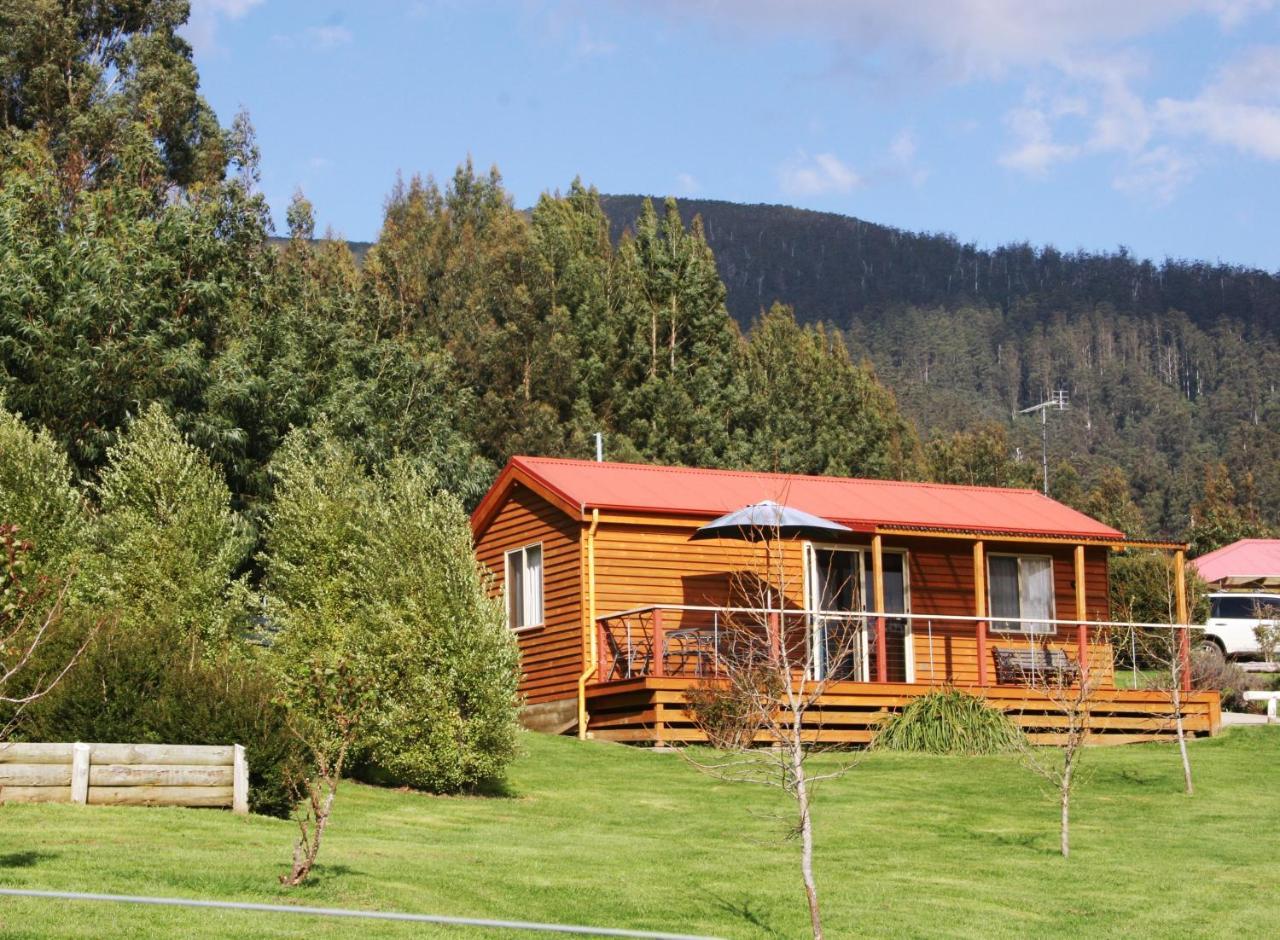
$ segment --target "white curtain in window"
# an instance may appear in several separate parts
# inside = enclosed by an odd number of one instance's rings
[[[537,625],[543,623],[543,577],[542,548],[539,544],[525,548],[525,564],[526,568],[524,581],[525,595],[525,619],[523,625]]]
[[[1023,557],[1019,560],[1019,590],[1021,602],[1021,617],[1026,618],[1043,618],[1044,622],[1023,623],[1022,627],[1025,632],[1040,634],[1052,632],[1052,625],[1047,622],[1053,618],[1053,588],[1051,559],[1035,557]]]

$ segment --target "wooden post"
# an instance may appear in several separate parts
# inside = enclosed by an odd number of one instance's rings
[[[1175,552],[1174,559],[1175,594],[1178,636],[1178,652],[1182,690],[1189,692],[1191,688],[1189,614],[1186,594],[1185,573],[1185,551],[1180,549]]]
[[[655,608],[652,612],[652,662],[650,672],[650,676],[661,677],[665,675],[663,651],[665,639],[663,621],[663,611],[659,608]]]
[[[249,810],[248,798],[249,778],[245,749],[242,745],[235,744],[233,748],[233,800],[232,807],[234,813],[244,815],[248,814]]]
[[[1085,547],[1081,544],[1074,547],[1074,568],[1076,620],[1083,621],[1088,619],[1087,613],[1085,573]],[[1087,627],[1082,622],[1078,627],[1078,663],[1081,684],[1087,681],[1089,665],[1089,636]]]
[[[875,618],[876,654],[877,652],[876,675],[877,681],[883,683],[888,681],[887,670],[887,646],[885,610],[882,537],[877,534],[872,537],[871,547],[872,551],[873,598],[874,611],[879,615]]]
[[[84,805],[88,803],[88,796],[91,753],[91,744],[77,742],[72,747],[71,803]]]
[[[769,611],[767,617],[767,627],[769,635],[770,655],[772,663],[778,663],[781,658],[781,646],[782,642],[779,612]]]
[[[986,576],[984,546],[983,540],[976,540],[973,547],[974,595],[975,616],[981,618],[986,617]],[[978,685],[984,687],[988,684],[987,677],[987,624],[985,620],[979,620],[976,624],[977,674]]]

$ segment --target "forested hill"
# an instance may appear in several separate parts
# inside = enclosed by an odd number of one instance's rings
[[[1280,277],[1273,273],[1225,264],[1177,260],[1157,264],[1135,258],[1126,251],[1065,253],[1024,243],[984,250],[945,234],[913,233],[847,216],[776,205],[748,205],[712,200],[684,199],[678,205],[686,223],[699,214],[727,289],[730,312],[745,326],[776,299],[794,306],[799,318],[849,327],[857,314],[902,305],[924,306],[970,304],[1008,308],[1029,301],[1035,309],[1046,311],[1108,303],[1116,309],[1136,313],[1160,313],[1176,308],[1204,328],[1227,316],[1254,334],[1280,334]],[[604,194],[600,200],[616,236],[637,218],[644,196]]]
[[[943,235],[911,233],[849,217],[776,206],[686,199],[677,208],[687,222],[699,215],[726,289],[728,309],[745,329],[776,300],[794,307],[797,320],[837,325],[855,357],[867,357],[935,457],[933,473],[956,482],[986,482],[1000,475],[974,471],[976,453],[1013,451],[1019,473],[1029,476],[1040,448],[1039,424],[1017,413],[1062,388],[1072,402],[1069,412],[1053,415],[1049,446],[1054,495],[1079,505],[1078,484],[1117,476],[1119,493],[1127,488],[1142,513],[1126,527],[1176,534],[1196,520],[1195,500],[1215,488],[1240,509],[1244,522],[1227,527],[1236,535],[1275,524],[1280,512],[1280,276],[1261,271],[1204,262],[1137,260],[1126,252],[1066,254],[1021,244],[985,251]],[[616,239],[640,213],[644,196],[601,196],[600,201]],[[952,458],[968,469],[954,474],[945,468]]]
[[[1072,409],[1053,416],[1049,444],[1052,494],[1132,534],[1187,534],[1200,549],[1276,528],[1280,517],[1280,286],[1272,274],[1177,262],[1154,267],[1121,254],[1060,254],[1019,245],[986,252],[941,236],[910,234],[848,218],[783,208],[698,201],[653,205],[637,197],[603,197],[579,180],[519,211],[496,168],[480,174],[468,159],[448,180],[399,179],[388,196],[375,243],[315,239],[315,211],[300,191],[285,211],[288,237],[272,242],[253,129],[243,114],[224,127],[199,95],[189,49],[174,32],[182,5],[146,5],[147,15],[100,18],[97,6],[70,5],[55,43],[0,43],[0,249],[0,409],[61,447],[76,477],[96,486],[141,414],[158,411],[219,470],[243,519],[265,525],[275,498],[276,459],[294,433],[336,440],[373,473],[411,464],[464,503],[474,504],[512,453],[590,456],[597,431],[616,460],[995,485],[1041,483],[1039,424],[1017,413],[1063,388]],[[141,73],[100,59],[106,47],[130,64],[142,48],[169,50]],[[33,18],[21,36],[45,34]]]

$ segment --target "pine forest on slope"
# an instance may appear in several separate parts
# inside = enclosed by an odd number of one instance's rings
[[[1125,472],[1150,531],[1182,532],[1205,488],[1239,508],[1244,528],[1273,526],[1280,515],[1280,276],[1256,269],[1171,259],[1157,265],[1124,251],[1067,253],[1018,243],[986,251],[946,235],[911,233],[845,216],[771,205],[745,205],[709,200],[681,200],[679,210],[687,221],[699,215],[726,289],[729,311],[744,328],[775,300],[793,306],[800,322],[824,321],[843,330],[854,354],[868,357],[926,441],[980,427],[980,436],[1005,431],[1038,479],[1039,425],[1015,414],[1062,388],[1072,404],[1068,413],[1052,413],[1049,443],[1054,494],[1079,503],[1081,481]],[[644,196],[601,196],[615,236],[637,215]]]
[[[17,6],[16,29],[0,31],[0,325],[0,408],[49,433],[80,479],[95,485],[126,430],[154,404],[217,465],[247,523],[257,524],[273,493],[272,463],[290,429],[309,428],[342,441],[370,469],[401,458],[471,504],[511,453],[590,455],[596,430],[617,459],[797,472],[1029,486],[1039,483],[1038,424],[1015,413],[1063,388],[1073,407],[1050,418],[1053,493],[1131,533],[1188,534],[1199,548],[1273,527],[1280,516],[1280,407],[1276,277],[1259,271],[1182,262],[1143,264],[1123,253],[1069,255],[1017,245],[991,251],[830,215],[777,207],[603,197],[578,181],[519,212],[497,171],[477,172],[469,160],[443,183],[412,177],[393,186],[373,245],[314,239],[313,207],[300,192],[287,210],[288,240],[274,246],[253,127],[244,113],[224,127],[202,96],[190,47],[179,33],[185,4],[144,4],[135,11]]]

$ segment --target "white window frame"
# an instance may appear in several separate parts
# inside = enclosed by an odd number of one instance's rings
[[[1055,560],[1052,555],[1034,553],[992,552],[986,555],[986,608],[989,619],[988,624],[991,632],[1006,635],[1033,636],[1056,636],[1058,632],[1056,609],[1056,577]],[[991,559],[996,557],[1013,558],[1018,561],[1019,577],[1019,619],[1030,619],[1022,609],[1021,574],[1021,563],[1023,559],[1047,560],[1049,564],[1050,590],[1049,597],[1049,615],[1046,621],[1035,621],[1047,623],[1047,629],[1032,631],[1027,630],[1029,624],[1022,622],[1015,624],[1013,630],[999,625],[1007,622],[994,615],[991,598],[992,587],[991,566]]]
[[[859,596],[864,590],[866,577],[871,568],[871,546],[807,541],[803,545],[805,601],[809,610],[817,610],[819,603],[816,575],[816,550],[832,550],[858,553],[857,588]],[[905,682],[915,683],[915,661],[914,652],[913,621],[909,616],[905,621],[903,636],[905,667]],[[910,574],[910,550],[903,548],[892,548],[884,547],[881,554],[894,554],[902,556],[904,612],[909,615],[912,610]],[[864,676],[868,676],[870,663],[869,644],[863,644],[861,667]],[[869,621],[876,613],[869,608],[874,604],[873,599],[861,597],[863,612]],[[893,619],[893,614],[886,612],[886,619]],[[814,668],[819,668],[815,661]]]
[[[542,628],[545,624],[545,586],[546,555],[543,543],[539,541],[506,551],[504,555],[504,582],[503,589],[504,607],[508,627],[512,632],[521,633]],[[513,564],[519,564],[521,569],[521,582],[523,593],[521,608],[526,618],[532,606],[536,604],[538,616],[536,622],[528,622],[517,625],[512,622],[512,609],[509,590],[512,580],[511,574]],[[540,557],[539,577],[536,587],[530,583],[527,555],[530,549],[537,549]]]

